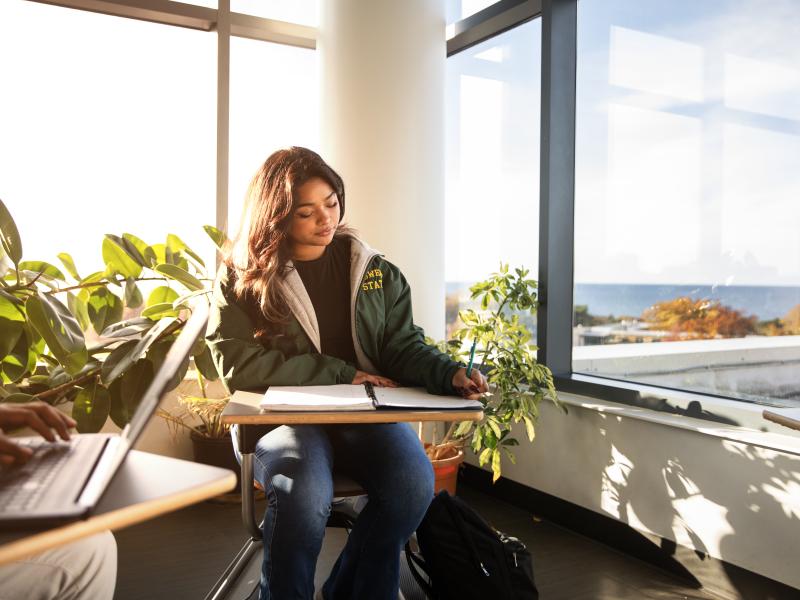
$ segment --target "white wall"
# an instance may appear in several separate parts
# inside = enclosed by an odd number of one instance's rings
[[[321,85],[321,154],[341,173],[346,185],[346,221],[361,231],[363,238],[401,268],[411,285],[415,321],[438,340],[444,336],[444,96],[446,48],[444,0],[329,0],[321,3],[318,45]]]
[[[800,573],[797,569],[797,544],[800,539],[800,440],[795,436],[737,428],[721,428],[710,422],[662,414],[583,397],[560,394],[570,405],[566,415],[549,405],[543,405],[534,445],[528,444],[523,431],[518,432],[517,465],[504,461],[503,474],[510,479],[626,523],[635,528],[663,537],[800,589]]]

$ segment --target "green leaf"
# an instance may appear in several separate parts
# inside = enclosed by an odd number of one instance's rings
[[[40,273],[46,276],[63,281],[66,280],[64,275],[58,268],[51,264],[43,261],[21,261],[17,267],[21,270],[27,270],[36,273]]]
[[[110,352],[103,363],[101,371],[101,380],[105,385],[109,385],[111,382],[109,376],[115,369],[118,363],[129,355],[134,346],[138,343],[138,340],[130,340],[121,344]]]
[[[0,242],[4,251],[16,266],[19,264],[22,258],[22,248],[21,239],[16,225],[10,213],[4,203],[0,199]]]
[[[493,474],[492,481],[494,483],[498,480],[501,475],[501,453],[499,449],[495,449],[492,453],[492,464],[491,466]]]
[[[457,439],[461,438],[468,434],[471,429],[473,425],[473,421],[463,421],[458,425],[453,434],[453,437]]]
[[[210,350],[207,344],[203,344],[203,349],[201,352],[194,355],[194,363],[196,368],[206,380],[213,381],[217,380],[219,376],[214,363]]]
[[[123,304],[120,298],[105,288],[100,287],[93,290],[89,295],[87,306],[88,317],[93,327],[96,332],[101,332],[111,325],[117,322],[122,318],[123,310]]]
[[[217,247],[222,250],[228,240],[224,232],[213,226],[209,225],[204,225],[203,228],[206,233]]]
[[[487,419],[487,423],[499,440],[501,436],[501,430],[496,420],[492,418],[488,418],[490,419]]]
[[[0,359],[11,352],[24,332],[25,316],[17,302],[11,299],[14,297],[9,294],[4,293],[0,298]]]
[[[121,428],[128,424],[143,396],[153,379],[154,370],[151,362],[145,358],[137,362],[121,377],[113,382],[109,390],[111,397],[110,415],[113,422]]]
[[[142,266],[135,261],[122,246],[113,240],[113,236],[107,235],[102,243],[102,256],[109,272],[120,275],[125,278],[131,277],[134,278],[138,277],[142,271]]]
[[[146,249],[146,245],[137,238],[128,234],[131,238],[135,238],[135,242],[130,239],[124,233],[122,238],[113,238],[127,253],[137,264],[143,267],[148,267],[149,265],[138,245],[139,243],[143,244],[144,249]]]
[[[123,233],[122,239],[128,242],[135,247],[143,258],[145,258],[146,253],[148,246],[145,242],[133,234],[129,233]],[[148,262],[146,266],[150,266]]]
[[[190,290],[200,290],[205,289],[204,284],[187,271],[175,265],[163,263],[155,266],[154,270],[164,275],[181,283]]]
[[[36,366],[37,360],[44,349],[44,341],[28,325],[25,329],[12,350],[4,356],[0,362],[0,378],[5,384],[19,381],[26,376],[32,374]]]
[[[91,283],[98,283],[103,281],[106,277],[106,271],[98,271],[91,274],[80,280],[79,284],[83,285]]]
[[[533,442],[535,435],[535,431],[534,424],[531,418],[527,415],[523,415],[523,419],[525,423],[526,430],[529,441]]]
[[[153,364],[155,373],[159,370],[168,352],[172,345],[173,341],[169,340],[156,343],[152,345],[148,351],[146,356]],[[190,362],[190,358],[188,355],[180,367],[172,378],[168,383],[165,391],[170,391],[179,385],[186,375]]]
[[[132,278],[128,278],[126,281],[124,296],[125,300],[125,305],[130,308],[136,308],[142,305],[143,301],[143,297],[141,292],[136,283],[136,280]]]
[[[484,466],[488,462],[492,452],[493,452],[491,448],[485,448],[479,456],[479,466]]]
[[[103,378],[105,383],[110,383],[125,372],[132,364],[142,358],[147,350],[158,338],[176,319],[174,318],[164,318],[157,322],[157,324],[146,332],[136,343],[125,356],[123,356]]]
[[[77,430],[81,433],[94,433],[99,432],[105,423],[110,413],[111,395],[105,387],[98,383],[92,383],[79,391],[74,400],[72,412],[72,418],[77,421]]]
[[[174,253],[184,252],[198,263],[201,267],[205,267],[204,261],[175,234],[168,234],[166,246]]]
[[[69,253],[64,252],[57,255],[57,256],[69,274],[76,280],[80,280],[81,278],[78,273],[73,259]]]
[[[158,264],[167,262],[166,259],[166,246],[163,244],[156,244],[147,247],[145,251],[144,256],[151,268]]]
[[[67,292],[67,305],[70,311],[76,318],[82,330],[88,329],[91,323],[89,317],[87,304],[90,293],[87,289],[83,289],[77,296],[71,292]]]
[[[158,304],[168,304],[172,305],[173,302],[179,298],[179,294],[173,289],[167,286],[158,286],[150,292],[145,305],[149,307]]]
[[[50,296],[42,294],[38,294],[28,297],[25,306],[29,321],[45,341],[47,346],[55,357],[70,375],[76,374],[86,363],[88,356],[82,331],[78,322],[68,309],[56,299]]]
[[[146,331],[153,327],[154,323],[151,319],[140,317],[121,321],[110,326],[101,332],[100,336],[110,338],[119,338],[137,335]]]
[[[174,310],[172,303],[159,303],[148,307],[141,312],[141,315],[150,319],[157,320],[166,317],[175,317],[179,315],[178,311]]]

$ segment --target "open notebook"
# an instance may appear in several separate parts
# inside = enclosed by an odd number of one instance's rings
[[[343,384],[323,386],[273,386],[267,390],[260,404],[261,410],[274,411],[357,411],[383,409],[438,410],[479,410],[483,408],[480,401],[429,394],[424,388],[414,387],[402,387],[394,388],[376,387],[369,383],[362,385]]]

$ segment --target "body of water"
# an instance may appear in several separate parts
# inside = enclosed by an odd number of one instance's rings
[[[707,299],[716,300],[747,315],[754,315],[760,320],[767,320],[784,317],[792,308],[800,304],[800,286],[731,286],[685,285],[621,284],[593,284],[579,283],[575,285],[574,305],[587,305],[589,313],[596,316],[620,316],[640,317],[643,311],[656,303],[685,296],[695,299]],[[471,284],[464,282],[447,282],[446,289],[448,294],[465,292]]]

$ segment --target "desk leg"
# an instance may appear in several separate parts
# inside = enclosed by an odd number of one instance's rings
[[[250,537],[231,562],[206,596],[204,600],[221,600],[227,597],[244,568],[248,565],[253,555],[260,550],[261,546],[262,531],[255,514],[253,476],[253,453],[243,453],[241,463],[241,469],[242,521]]]
[[[262,536],[262,531],[255,514],[253,476],[253,461],[254,457],[253,453],[242,454],[241,471],[242,520],[246,530],[254,540],[261,540]]]

